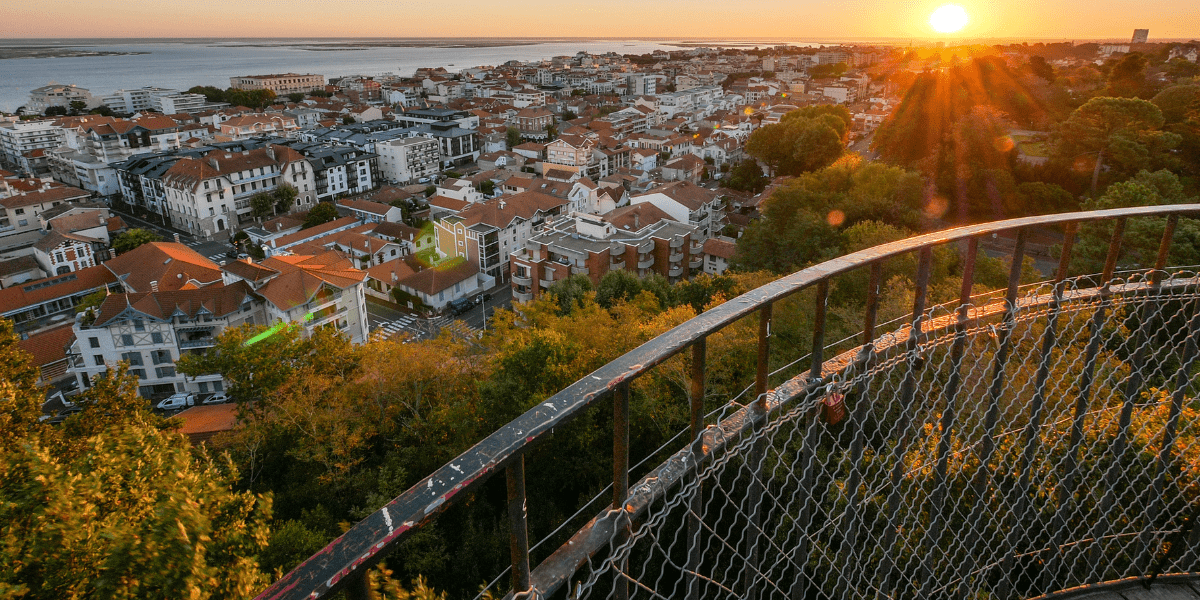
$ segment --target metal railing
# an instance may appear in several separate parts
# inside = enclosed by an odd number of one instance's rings
[[[1200,320],[1200,279],[1195,272],[1165,270],[1179,216],[1200,213],[1200,204],[1106,210],[1016,219],[926,234],[850,254],[791,274],[702,313],[593,372],[512,421],[381,508],[263,592],[259,598],[321,598],[346,588],[355,598],[366,594],[364,572],[418,529],[503,469],[506,477],[511,539],[511,595],[626,598],[777,597],[806,598],[1020,598],[1122,577],[1200,570],[1200,476],[1200,444],[1176,444],[1200,436],[1200,408],[1193,399]],[[611,503],[540,564],[530,567],[524,454],[590,406],[610,398],[613,406],[613,476]],[[630,382],[689,348],[691,424],[686,441],[664,462],[630,486]],[[757,367],[752,400],[705,426],[704,405],[707,337],[752,314],[758,313]],[[771,326],[774,304],[809,288],[814,292],[811,351],[807,371],[770,388]],[[828,358],[825,330],[830,283],[835,276],[861,269],[870,270],[861,342]],[[890,332],[877,323],[884,261],[912,253],[918,256],[912,314]],[[1005,230],[1017,232],[1007,287],[999,293],[972,295],[980,239]],[[1055,280],[1022,288],[1020,278],[1029,229],[1066,226]],[[1116,271],[1128,218],[1167,217],[1153,267]],[[1078,223],[1102,220],[1114,225],[1102,274],[1067,277]],[[933,307],[927,303],[935,246],[966,245],[959,301]]]

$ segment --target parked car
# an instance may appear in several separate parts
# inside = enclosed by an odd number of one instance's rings
[[[160,402],[157,406],[160,410],[175,410],[195,405],[195,395],[187,392],[178,392]]]
[[[224,392],[219,392],[211,395],[203,400],[202,404],[206,405],[213,404],[221,404],[229,401],[228,397]]]
[[[432,182],[431,178],[427,177],[423,177],[419,179],[418,178],[418,183],[424,184],[428,184]]]
[[[448,306],[449,312],[453,315],[459,315],[469,310],[476,302],[471,298],[459,298],[449,302]]]

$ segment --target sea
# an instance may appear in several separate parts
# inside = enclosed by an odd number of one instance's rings
[[[258,40],[240,39],[120,40],[0,40],[0,49],[31,46],[130,54],[47,58],[12,58],[0,60],[0,111],[13,112],[28,101],[30,90],[49,84],[73,84],[99,96],[120,90],[153,86],[183,90],[200,84],[228,88],[230,76],[292,72],[321,74],[328,78],[347,75],[410,75],[419,67],[443,67],[451,71],[480,66],[498,66],[509,60],[531,61],[580,52],[642,54],[660,50],[681,50],[680,42],[672,40],[619,39],[541,40],[458,39],[439,40],[323,39]],[[727,40],[714,45],[817,45],[809,42]]]

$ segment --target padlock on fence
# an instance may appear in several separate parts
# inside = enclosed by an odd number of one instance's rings
[[[830,425],[835,425],[845,418],[846,412],[843,394],[836,392],[829,393],[822,399],[821,412],[822,418]]]

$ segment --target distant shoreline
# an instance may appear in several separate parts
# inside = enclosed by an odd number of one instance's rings
[[[430,40],[426,42],[409,40],[402,41],[356,42],[331,43],[327,45],[301,42],[293,43],[265,43],[207,44],[211,47],[233,48],[242,47],[285,47],[311,51],[346,51],[363,50],[375,48],[480,48],[528,46],[544,43],[540,41],[499,40],[491,41],[481,40],[462,43],[450,43],[446,40]]]
[[[82,57],[111,56],[143,55],[152,54],[149,52],[121,51],[86,50],[63,47],[44,46],[40,47],[28,46],[20,47],[0,47],[0,60],[11,59],[73,58]]]

